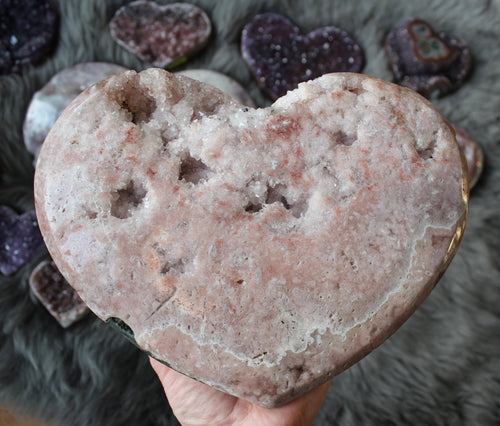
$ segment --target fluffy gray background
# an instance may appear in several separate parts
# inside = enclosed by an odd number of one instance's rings
[[[239,52],[239,40],[242,27],[257,13],[270,11],[284,14],[306,31],[325,25],[336,25],[348,31],[362,46],[366,55],[364,73],[391,80],[382,46],[386,33],[399,22],[411,16],[427,19],[436,28],[458,34],[470,44],[475,64],[471,77],[461,89],[435,103],[452,122],[460,125],[481,143],[486,157],[486,170],[471,196],[468,226],[459,252],[435,290],[413,317],[388,341],[359,363],[333,380],[328,397],[317,419],[317,425],[388,425],[392,424],[441,425],[500,425],[500,167],[500,0],[428,0],[410,1],[388,0],[313,0],[306,3],[302,0],[191,0],[208,12],[214,25],[214,34],[207,48],[183,68],[211,68],[231,75],[249,88],[251,94],[261,106],[269,103],[253,82]],[[61,329],[31,294],[26,281],[35,261],[10,278],[0,276],[0,401],[55,424],[68,425],[160,425],[175,424],[159,383],[152,372],[145,356],[92,315],[68,330]],[[0,76],[0,202],[22,211],[33,208],[31,156],[25,151],[22,136],[22,121],[31,96],[55,73],[65,67],[85,61],[109,61],[140,70],[148,66],[115,44],[108,33],[107,23],[115,11],[125,0],[62,0],[54,3],[61,15],[59,47],[48,60],[18,76]]]

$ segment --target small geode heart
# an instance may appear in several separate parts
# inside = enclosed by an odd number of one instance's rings
[[[459,88],[470,72],[472,61],[469,49],[464,41],[456,36],[441,32],[437,33],[427,22],[419,19],[410,19],[397,26],[388,34],[385,44],[386,53],[396,82],[412,89],[429,98],[433,98],[445,95]]]
[[[303,84],[264,110],[245,107],[211,86],[157,69],[140,72],[126,71],[87,89],[64,110],[43,144],[35,177],[35,200],[41,229],[54,262],[90,308],[101,318],[129,326],[139,346],[177,370],[224,391],[265,406],[281,405],[342,371],[376,347],[402,324],[431,290],[452,258],[463,232],[468,198],[465,164],[450,125],[430,103],[411,90],[361,74],[333,73]]]
[[[206,45],[211,32],[211,21],[203,10],[191,4],[185,3],[174,3],[162,6],[155,2],[139,0],[124,6],[117,11],[110,23],[110,31],[112,36],[121,46],[134,53],[143,60],[149,62],[158,67],[165,67],[173,64],[196,53]]]
[[[241,42],[241,49],[243,58],[247,63],[259,85],[273,100],[296,88],[299,82],[310,80],[327,73],[336,72],[360,72],[364,62],[364,56],[359,45],[344,31],[332,26],[317,29],[306,35],[302,35],[299,29],[283,16],[272,13],[266,13],[257,16],[243,28]]]
[[[34,258],[44,247],[44,243],[38,225],[36,218],[35,211],[32,210],[19,215],[9,207],[0,205],[0,273],[7,275],[12,274]]]
[[[89,310],[73,288],[67,282],[55,266],[54,262],[45,260],[36,267],[31,274],[29,279],[29,283],[33,293],[47,310],[58,322],[63,328],[67,328],[87,314]]]
[[[0,75],[21,71],[23,66],[36,63],[46,56],[56,45],[59,19],[49,0],[1,0],[0,5]]]

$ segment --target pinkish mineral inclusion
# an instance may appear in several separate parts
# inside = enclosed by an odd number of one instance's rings
[[[300,86],[265,109],[245,108],[211,86],[155,68],[140,72],[126,71],[89,88],[70,104],[50,132],[40,154],[35,183],[36,205],[41,229],[50,252],[62,273],[94,312],[104,320],[119,318],[130,327],[139,346],[175,369],[216,388],[267,407],[283,404],[339,373],[378,346],[402,324],[430,292],[454,255],[464,228],[468,196],[466,166],[449,124],[429,102],[411,90],[367,76],[346,73],[328,74]]]

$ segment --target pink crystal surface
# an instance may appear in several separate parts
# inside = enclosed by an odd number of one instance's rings
[[[267,407],[283,404],[346,369],[381,343],[405,321],[429,293],[453,257],[464,228],[468,195],[466,168],[450,125],[430,103],[411,90],[367,76],[345,73],[329,74],[304,84],[264,109],[245,108],[211,86],[154,68],[138,73],[126,71],[85,90],[63,113],[45,140],[36,170],[35,195],[40,226],[50,252],[59,269],[91,309],[104,320],[114,317],[123,320],[132,330],[138,345],[175,369],[212,386]]]

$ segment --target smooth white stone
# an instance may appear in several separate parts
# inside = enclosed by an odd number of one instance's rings
[[[34,165],[36,163],[40,149],[47,134],[61,113],[77,95],[95,83],[114,74],[125,70],[126,68],[115,64],[99,62],[92,62],[88,63],[83,63],[64,69],[53,76],[43,88],[35,93],[29,105],[23,126],[23,133],[25,145],[27,149],[34,157]]]

